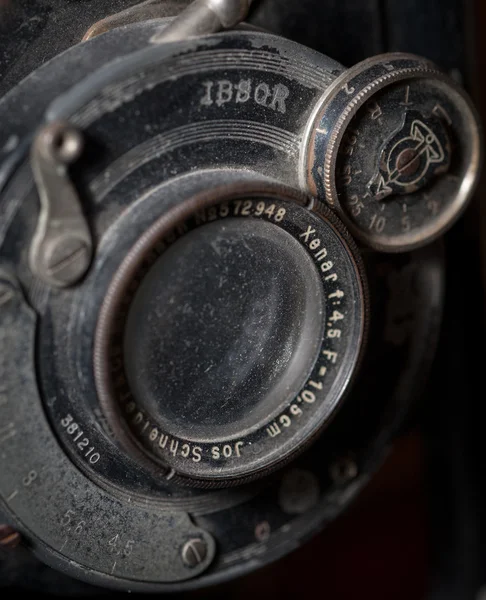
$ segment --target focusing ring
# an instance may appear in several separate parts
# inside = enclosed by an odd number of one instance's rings
[[[114,430],[132,450],[135,446],[166,467],[166,478],[178,477],[198,486],[211,487],[241,483],[269,473],[304,449],[330,419],[339,405],[359,362],[367,328],[368,301],[362,265],[354,244],[341,225],[328,209],[287,188],[261,183],[222,187],[188,199],[160,218],[136,243],[113,278],[100,312],[95,342],[94,369],[100,403]],[[261,332],[261,337],[270,336],[268,344],[261,347],[263,354],[278,353],[272,363],[284,362],[286,350],[288,370],[279,371],[267,387],[261,384],[231,399],[233,404],[225,424],[221,426],[223,406],[230,401],[226,395],[212,397],[210,392],[195,398],[192,387],[170,397],[170,369],[177,369],[177,361],[183,361],[188,376],[199,369],[201,378],[207,373],[200,366],[201,355],[171,355],[171,327],[176,327],[184,312],[197,311],[197,291],[192,297],[196,307],[186,306],[187,298],[176,293],[161,306],[159,295],[172,285],[178,290],[187,285],[187,272],[176,268],[162,276],[158,264],[170,252],[169,264],[176,264],[178,253],[188,247],[195,260],[204,254],[204,245],[215,244],[212,234],[231,240],[231,247],[256,243],[244,260],[248,260],[252,253],[271,246],[274,256],[281,252],[283,261],[290,262],[292,253],[298,252],[296,262],[303,272],[297,274],[308,287],[301,294],[301,311],[292,314],[285,326],[295,331],[293,350],[275,348],[275,329],[282,329],[284,321],[275,322],[269,315],[263,297],[262,319],[269,327]],[[207,327],[200,335],[195,324],[197,320],[189,320],[183,336],[187,348],[204,346],[203,358],[217,346],[217,339],[206,339]],[[229,382],[241,379],[241,364],[236,368],[226,347],[218,356],[217,372],[224,372],[228,360]],[[252,285],[268,272],[269,251],[263,252],[255,259]],[[233,329],[225,322],[223,331],[239,328],[237,296],[232,295],[230,311],[234,313]],[[207,430],[191,422],[192,412],[204,412],[208,424]],[[174,296],[174,303],[184,303],[183,310],[167,316]],[[279,287],[277,292],[282,308],[289,291]],[[259,365],[247,363],[250,384]],[[213,286],[214,296],[203,301],[218,303],[221,293]],[[287,275],[281,282],[278,277],[268,285],[289,286]],[[227,286],[234,290],[233,273],[228,273]],[[145,288],[152,289],[157,286],[155,303]],[[196,381],[198,389],[208,389],[209,383]],[[207,234],[202,241],[193,234],[205,230]],[[174,410],[179,411],[179,424],[173,424]],[[160,347],[169,345],[168,351],[159,356]],[[245,344],[256,344],[251,335]],[[193,238],[184,246],[183,241],[192,234]],[[239,282],[238,295],[246,284]],[[253,303],[251,290],[246,303]],[[219,378],[213,387],[222,387]],[[146,344],[144,336],[154,338]],[[132,330],[127,343],[127,328]],[[235,242],[239,230],[243,236]],[[205,268],[198,263],[195,270]],[[155,368],[147,364],[155,360]]]

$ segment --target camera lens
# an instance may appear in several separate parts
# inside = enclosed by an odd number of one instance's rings
[[[286,231],[268,222],[230,218],[201,226],[183,236],[158,258],[142,281],[129,310],[124,337],[125,368],[129,385],[137,402],[168,435],[197,442],[216,443],[220,440],[238,439],[242,431],[251,432],[270,416],[276,417],[285,404],[299,392],[310,373],[318,355],[324,325],[325,309],[318,271],[302,245]]]
[[[120,432],[166,469],[167,475],[204,486],[228,485],[262,476],[303,449],[331,418],[359,361],[366,322],[366,301],[361,264],[344,229],[324,206],[310,211],[304,197],[289,198],[273,192],[230,194],[226,190],[220,199],[217,191],[189,203],[162,217],[133,247],[115,276],[104,303],[98,325],[95,360],[100,401]]]

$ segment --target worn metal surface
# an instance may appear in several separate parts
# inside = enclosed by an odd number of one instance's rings
[[[404,3],[391,0],[379,3],[374,0],[262,0],[254,6],[249,21],[273,33],[280,34],[333,57],[345,65],[351,65],[372,55],[387,51],[413,52],[430,58],[447,71],[453,70],[459,75],[465,59],[465,7],[462,0],[415,0]],[[3,0],[0,15],[0,26],[5,34],[0,36],[0,57],[2,68],[0,75],[0,96],[47,60],[78,42],[93,24],[139,4],[138,0]],[[187,5],[187,0],[173,1],[175,15],[179,10],[179,6]]]
[[[173,486],[162,479],[154,461],[142,462],[128,454],[98,405],[91,362],[91,348],[100,307],[113,276],[128,251],[154,221],[182,199],[234,179],[251,181],[265,176],[289,183],[297,181],[302,134],[321,96],[342,69],[336,62],[282,39],[255,33],[222,34],[170,47],[150,47],[150,40],[159,26],[157,21],[112,31],[74,49],[25,82],[0,103],[1,124],[7,139],[23,139],[48,116],[68,118],[84,131],[88,144],[72,178],[86,202],[86,212],[98,243],[94,263],[82,285],[72,290],[50,290],[34,280],[26,267],[23,249],[33,230],[37,214],[35,190],[27,162],[11,176],[2,199],[1,249],[3,258],[17,269],[28,299],[38,315],[37,372],[41,398],[24,390],[24,401],[35,405],[24,422],[28,429],[43,423],[58,435],[45,440],[46,448],[57,447],[80,481],[90,481],[111,509],[108,525],[136,506],[166,517],[182,510],[217,541],[218,552],[205,576],[184,582],[183,587],[195,587],[228,578],[281,557],[342,511],[367,480],[402,423],[412,398],[417,396],[433,350],[440,314],[443,269],[440,250],[435,247],[421,253],[394,258],[369,256],[366,260],[374,298],[374,327],[362,371],[342,407],[321,438],[291,466],[308,472],[304,479],[291,479],[284,471],[266,484],[213,492]],[[53,529],[47,546],[38,541],[36,531],[44,537],[43,523],[31,523],[24,531],[44,559],[90,581],[125,588],[133,586],[120,570],[118,581],[105,572],[111,547],[106,548],[102,527],[90,529],[91,542],[97,550],[98,572],[81,567],[88,561],[82,541],[65,542]],[[61,486],[38,490],[60,523],[67,510],[85,510],[86,495],[78,494],[80,504],[60,512],[65,501]],[[103,65],[100,56],[114,57],[120,41],[139,49],[143,38],[148,47],[125,61],[117,61],[84,80],[92,64]],[[331,465],[341,456],[353,456],[357,467],[356,478],[335,483],[330,476]],[[14,497],[5,509],[23,521],[30,508],[14,504]],[[181,547],[168,545],[168,566],[181,559]],[[164,576],[157,561],[145,566]],[[157,588],[152,575],[143,589]],[[138,530],[144,535],[155,535],[157,528]],[[304,481],[304,492],[299,499],[299,481]],[[17,106],[26,107],[21,115],[15,112]],[[89,446],[77,446],[86,437]],[[197,532],[182,543],[200,536]],[[14,490],[2,493],[7,499]],[[146,546],[154,552],[151,540]]]
[[[32,546],[39,548],[51,547],[52,558],[71,561],[83,569],[95,570],[104,579],[115,581],[118,572],[137,587],[137,581],[168,582],[180,581],[199,574],[209,566],[215,554],[215,544],[210,534],[192,524],[187,514],[181,511],[165,512],[136,501],[121,501],[96,485],[74,467],[53,436],[43,410],[34,373],[34,344],[36,316],[23,297],[19,285],[9,271],[3,270],[2,279],[9,281],[9,289],[16,291],[2,306],[0,317],[0,337],[3,347],[9,347],[8,355],[2,354],[1,369],[2,381],[8,388],[7,400],[2,406],[0,441],[4,461],[0,475],[0,491],[3,507],[14,512],[18,530],[24,533]],[[181,557],[181,550],[186,540],[195,537],[203,538],[207,546],[207,555],[189,574]],[[95,445],[84,444],[82,437],[79,442],[87,461],[93,464],[104,459]]]
[[[184,40],[194,36],[198,36],[215,33],[221,30],[233,28],[246,18],[253,0],[195,0],[172,20],[164,30],[154,38],[158,43],[171,42]]]
[[[84,144],[82,134],[67,123],[61,122],[54,122],[42,128],[35,136],[30,155],[32,168],[41,203],[37,228],[33,238],[30,253],[30,265],[33,273],[47,283],[60,287],[65,287],[76,283],[86,272],[90,264],[92,252],[92,243],[91,234],[82,209],[81,200],[69,177],[68,166],[80,158]]]
[[[161,18],[172,17],[180,13],[191,0],[146,0],[119,12],[108,16],[91,25],[88,30],[83,36],[82,41],[87,41],[112,29],[135,23]]]

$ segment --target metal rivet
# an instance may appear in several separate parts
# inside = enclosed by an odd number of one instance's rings
[[[342,484],[346,483],[355,478],[358,474],[358,467],[356,463],[352,458],[348,457],[342,457],[333,463],[330,468],[330,475],[333,481],[338,484]]]

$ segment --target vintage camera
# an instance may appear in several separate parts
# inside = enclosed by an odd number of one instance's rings
[[[461,213],[473,193],[481,161],[478,116],[464,91],[428,59],[396,52],[370,58],[348,69],[327,56],[255,26],[241,25],[250,2],[195,2],[171,19],[177,4],[151,1],[127,7],[93,25],[81,40],[12,87],[0,101],[0,452],[0,490],[4,541],[20,540],[47,564],[74,577],[103,587],[134,591],[187,590],[235,577],[287,554],[336,517],[358,493],[381,462],[426,382],[437,342],[444,292],[444,260],[440,238]]]

